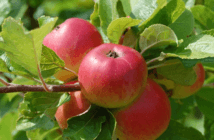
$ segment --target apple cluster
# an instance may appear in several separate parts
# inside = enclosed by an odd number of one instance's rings
[[[118,44],[107,43],[103,43],[102,37],[97,29],[89,22],[85,20],[77,18],[70,18],[56,28],[44,38],[43,44],[51,49],[65,62],[65,66],[74,72],[64,70],[58,71],[55,75],[56,78],[63,81],[68,84],[72,84],[79,82],[82,91],[71,92],[69,93],[71,97],[70,101],[59,107],[55,115],[61,129],[65,129],[68,127],[67,120],[72,117],[79,115],[85,112],[89,109],[92,103],[105,108],[109,108],[112,112],[117,122],[116,130],[113,137],[118,138],[121,140],[154,140],[160,136],[167,128],[170,122],[171,112],[170,102],[166,93],[158,83],[148,77],[148,72],[145,60],[139,52],[132,48]],[[173,98],[184,98],[185,96],[189,96],[199,90],[203,84],[205,75],[203,67],[199,62],[194,68],[198,78],[197,79],[195,84],[191,86],[187,86],[177,85],[173,92]],[[79,81],[73,81],[76,77]]]

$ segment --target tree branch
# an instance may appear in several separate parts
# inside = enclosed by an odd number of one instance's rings
[[[44,85],[23,85],[11,84],[11,85],[4,87],[0,87],[0,93],[4,93],[19,92],[46,92],[46,91],[43,86]],[[78,84],[75,84],[71,85],[47,85],[48,89],[49,87],[50,92],[68,92],[79,91],[80,89],[80,85]]]

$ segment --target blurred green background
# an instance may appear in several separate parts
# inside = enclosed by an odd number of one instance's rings
[[[55,17],[55,16],[59,17],[57,24],[61,23],[65,20],[72,17],[77,17],[82,18],[88,20],[90,17],[90,15],[93,11],[93,7],[94,3],[93,0],[0,0],[0,24],[2,24],[4,18],[10,16],[16,19],[21,19],[27,29],[30,30],[38,27],[38,23],[37,20],[39,17],[43,15]]]

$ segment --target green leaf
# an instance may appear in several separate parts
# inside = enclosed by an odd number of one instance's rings
[[[186,127],[179,123],[173,120],[171,120],[169,125],[167,129],[157,140],[205,140],[204,136],[197,130],[191,127]]]
[[[61,133],[62,133],[60,129],[58,128],[60,127],[55,127],[49,130],[42,129],[42,128],[34,130],[27,131],[27,137],[32,140],[45,140],[43,139],[48,140],[62,140],[62,136]]]
[[[48,34],[51,31],[53,26],[54,26],[55,22],[50,22],[40,28],[33,30],[32,29],[30,33],[24,31],[24,29],[20,22],[21,21],[15,21],[15,20],[11,18],[7,18],[4,23],[2,27],[1,37],[2,35],[3,39],[4,40],[0,42],[0,49],[6,52],[8,57],[10,58],[10,61],[14,61],[17,65],[20,65],[33,76],[37,76],[38,74],[38,67],[40,59],[43,39],[47,33]]]
[[[43,40],[46,35],[50,32],[51,32],[58,18],[57,17],[55,18],[45,17],[43,16],[38,20],[41,25],[40,25],[41,27],[37,29],[31,30],[30,32],[33,38],[34,47],[37,55],[36,58],[37,56],[38,66],[40,63],[41,55],[43,46],[42,43],[43,45]]]
[[[108,40],[107,33],[106,35],[101,27],[97,27],[97,28],[101,35],[104,42],[105,43],[110,43],[109,38]]]
[[[52,117],[53,116],[55,116],[55,114],[59,106],[60,106],[66,102],[68,102],[69,101],[71,96],[67,93],[64,93],[60,98],[57,105],[53,107],[46,109],[45,114]]]
[[[54,107],[57,106],[58,102],[59,102],[60,98],[62,95],[62,93],[55,93],[39,92],[27,92],[29,93],[25,94],[24,101],[26,101],[30,102],[30,103],[29,107],[30,106],[32,110],[40,111],[44,111],[48,108]]]
[[[13,131],[16,127],[16,121],[18,118],[18,112],[12,112],[5,114],[3,118],[0,119],[0,139],[3,140],[11,140],[13,139],[12,134]]]
[[[192,36],[184,40],[184,41],[174,53],[170,53],[166,55],[169,57],[179,57],[183,59],[201,59],[210,57],[214,57],[214,38],[213,36],[200,34],[201,35]]]
[[[122,4],[124,11],[127,17],[128,16],[129,16],[131,12],[131,8],[130,1],[132,0],[120,0]]]
[[[5,61],[0,58],[0,71],[3,72],[9,72],[9,71],[5,62]]]
[[[69,93],[64,93],[60,98],[59,102],[57,106],[58,107],[65,103],[66,102],[70,101],[71,95],[70,97]]]
[[[113,115],[110,111],[106,110],[106,112],[104,112],[106,117],[106,119],[105,123],[102,124],[102,129],[99,135],[96,139],[97,140],[105,140],[103,139],[108,140],[112,140],[112,137],[116,127],[116,121]]]
[[[207,140],[213,140],[214,138],[214,120],[210,119],[205,116],[204,125],[205,132],[205,136]]]
[[[205,34],[210,35],[214,37],[214,29],[210,29],[212,30],[206,30],[202,31],[202,34]]]
[[[98,10],[100,18],[101,25],[103,32],[103,33],[107,35],[107,29],[112,20],[115,20],[118,16],[117,9],[116,11],[117,1],[119,0],[99,0]]]
[[[30,34],[25,32],[23,27],[20,23],[19,21],[15,21],[15,20],[11,18],[7,18],[4,22],[2,26],[2,30],[1,35],[2,36],[4,41],[1,41],[0,44],[0,49],[5,51],[6,52],[7,52],[8,57],[16,63],[22,66],[23,67],[32,74],[32,75],[37,76],[37,66],[35,54],[34,49],[34,45],[32,41],[33,40],[31,35]]]
[[[120,0],[118,0],[117,5],[117,11],[119,19],[121,17],[126,17],[126,14],[123,8],[123,6]]]
[[[42,53],[40,65],[42,73],[42,75],[44,78],[54,75],[57,71],[62,70],[62,69],[65,65],[64,61],[59,58],[54,51],[49,48],[45,46],[43,46],[42,51]]]
[[[194,6],[195,4],[195,0],[183,0],[185,3],[186,7],[190,8]]]
[[[134,18],[141,19],[144,21],[149,18],[158,6],[156,2],[158,0],[137,0],[139,1],[134,0],[130,0],[131,8],[132,10],[132,14],[136,17]]]
[[[74,140],[82,140],[80,139],[94,140],[99,134],[101,130],[102,125],[106,120],[105,114],[104,116],[102,112],[105,109],[92,105],[89,111],[86,113],[80,116],[74,117],[68,120],[68,128],[63,131],[63,134],[64,136]]]
[[[160,24],[154,24],[144,30],[144,32],[140,35],[139,46],[140,44],[140,49],[142,50],[148,47],[149,48],[162,46],[167,45],[173,45],[177,46],[178,42],[178,40],[175,34],[172,29],[164,25]]]
[[[159,3],[158,7],[150,17],[139,26],[141,32],[142,31],[145,29],[145,28],[150,26],[150,25],[158,23],[163,24],[168,26],[169,25],[176,21],[181,14],[185,11],[185,3],[181,0],[172,0],[167,3],[165,2],[159,2]]]
[[[28,77],[32,77],[32,74],[31,74],[24,68],[20,65],[19,65],[11,60],[10,59],[7,54],[8,53],[4,53],[4,54],[0,56],[0,57],[4,62],[7,68],[7,69],[4,67],[5,68],[1,67],[3,68],[2,72],[6,72],[14,74]]]
[[[158,68],[157,69],[157,73],[165,77],[170,80],[174,81],[176,84],[185,85],[191,85],[195,83],[197,76],[194,70],[192,69],[194,68],[185,68],[183,64],[178,60],[176,59],[172,59],[174,60],[169,60],[165,62],[166,66],[165,66]],[[167,65],[168,62],[168,64],[172,63],[171,65]]]
[[[50,117],[54,117],[57,107],[60,103],[59,102],[64,102],[62,100],[60,101],[60,97],[64,94],[62,93],[57,93],[39,92],[29,92],[25,94],[24,101],[20,106],[19,109],[20,113],[26,117],[36,117],[39,115],[40,115],[45,112],[47,116],[48,114],[49,116]],[[67,100],[66,97],[65,99]]]
[[[22,97],[18,96],[16,96],[10,100],[10,95],[6,94],[0,94],[0,120],[2,116],[3,117],[5,114],[6,113],[13,111],[17,111],[17,109],[19,105],[20,101],[22,101]]]
[[[45,115],[43,113],[43,115],[32,118],[24,118],[22,117],[18,119],[16,127],[17,130],[21,130],[25,131],[30,130],[34,130],[38,128],[43,128],[47,130],[53,128],[54,126],[54,122],[49,118]]]
[[[64,84],[64,82],[57,79],[53,79],[53,77],[49,77],[51,78],[46,78],[45,81],[45,83],[55,85],[60,85]]]
[[[12,83],[16,84],[25,85],[34,85],[38,84],[38,83],[32,80],[19,76],[18,76],[14,79],[13,79]]]
[[[100,25],[100,21],[98,7],[98,3],[95,3],[94,6],[94,10],[90,17],[90,21],[94,26],[99,27]]]
[[[175,99],[170,98],[171,112],[171,119],[176,120],[180,120],[187,116],[190,112],[191,114],[191,112],[195,105],[194,102],[195,104],[195,100],[194,96],[190,96],[190,97],[184,99],[180,99],[179,101]]]
[[[214,11],[214,0],[204,0],[204,5],[209,8],[213,11]]]
[[[38,22],[40,27],[44,25],[48,26],[47,27],[49,26],[45,25],[49,23],[49,25],[52,31],[53,26],[55,25],[56,21],[58,18],[54,17],[56,18],[52,18],[48,16],[43,16],[45,15],[42,16],[38,18]],[[50,23],[51,23],[51,24],[50,25]]]
[[[138,39],[138,37],[132,29],[129,29],[125,34],[123,41],[123,45],[126,46],[130,46],[128,47],[134,48],[136,46]]]
[[[14,130],[13,133],[13,140],[30,140],[27,138],[26,131],[22,131]]]
[[[210,9],[202,5],[197,5],[193,7],[192,6],[191,10],[193,14],[195,19],[199,21],[206,29],[210,29],[214,28],[214,11],[210,10]]]
[[[1,0],[0,3],[0,25],[1,25],[4,19],[9,13],[11,10],[11,6],[8,0]]]
[[[192,33],[194,26],[194,18],[192,13],[190,13],[192,12],[186,9],[180,16],[181,17],[179,17],[171,24],[169,24],[169,26],[175,33],[178,39],[182,39],[185,38]]]
[[[125,17],[123,17],[112,21],[109,25],[107,29],[107,33],[108,37],[109,38],[111,42],[116,44],[118,43],[121,36],[126,28],[134,26],[139,24],[141,20],[134,19]]]
[[[20,103],[19,106],[18,110],[20,114],[26,117],[32,118],[38,115],[41,115],[43,113],[38,113],[34,111],[34,112],[30,110],[30,109],[28,105],[31,103],[27,102],[24,102],[24,101]]]
[[[11,8],[11,10],[8,16],[10,16],[17,20],[23,17],[27,9],[28,9],[27,0],[10,0]]]
[[[202,88],[198,91],[196,95],[196,99],[198,106],[198,107],[200,110],[207,118],[212,119],[214,120],[214,98],[213,94],[214,92],[214,88],[204,87]]]
[[[214,83],[214,75],[210,76],[209,77],[205,79],[204,84]]]

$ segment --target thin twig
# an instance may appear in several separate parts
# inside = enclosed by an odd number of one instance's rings
[[[153,47],[155,43],[152,44],[142,50],[140,54],[142,55],[145,51]]]
[[[3,85],[8,86],[11,84],[9,83],[8,83],[2,79],[0,77],[0,81]]]
[[[15,84],[11,84],[8,86],[4,87],[0,87],[0,93],[4,93],[19,92],[46,92],[46,90],[45,90],[43,85],[21,85]],[[81,90],[79,84],[72,84],[70,85],[47,85],[47,87],[49,90],[49,92],[70,92],[77,91]]]
[[[155,58],[150,60],[146,62],[147,66],[152,63],[159,60],[160,58],[161,57],[157,57]]]
[[[50,91],[47,86],[47,85],[44,80],[41,73],[40,66],[38,60],[37,53],[34,45],[34,51],[35,59],[37,67],[38,75],[42,83],[42,85],[43,85],[46,92],[50,92]],[[33,40],[32,40],[33,42],[35,41]]]
[[[64,70],[74,73],[76,76],[78,75],[75,71],[71,70],[66,67],[63,67]]]
[[[46,92],[51,92],[47,86],[47,85],[44,80],[41,73],[39,66],[40,65],[37,65],[38,73],[43,86]]]

